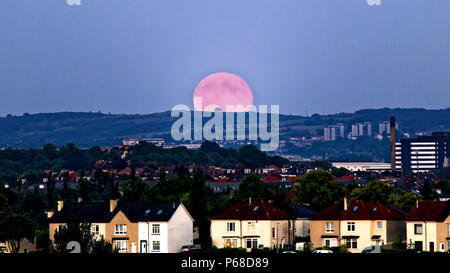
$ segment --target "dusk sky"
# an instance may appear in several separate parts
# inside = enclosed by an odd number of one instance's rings
[[[0,115],[30,113],[69,111],[101,111],[105,113],[151,113],[169,110],[178,103],[193,106],[193,93],[196,86],[204,77],[217,72],[237,73],[253,90],[253,104],[280,104],[280,113],[289,114],[352,112],[364,108],[401,107],[450,108],[450,0],[382,0],[382,6],[369,6],[365,0],[81,0],[81,6],[68,6],[65,0],[1,0],[0,5]]]

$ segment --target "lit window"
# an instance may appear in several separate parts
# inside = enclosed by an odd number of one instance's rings
[[[255,232],[255,224],[257,223],[253,222],[248,222],[248,232]]]
[[[237,246],[237,239],[225,239],[224,242],[224,247],[236,248]]]

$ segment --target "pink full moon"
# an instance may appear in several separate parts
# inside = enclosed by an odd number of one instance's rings
[[[195,110],[213,112],[219,107],[225,113],[228,105],[228,112],[244,112],[249,110],[253,103],[253,94],[251,89],[247,83],[240,76],[230,73],[221,72],[219,73],[215,73],[208,76],[201,80],[195,89],[193,97]]]

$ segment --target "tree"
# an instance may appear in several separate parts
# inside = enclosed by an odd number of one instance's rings
[[[79,191],[79,195],[82,199],[83,202],[89,201],[90,199],[89,193],[90,191],[90,182],[84,177],[85,173],[83,169],[80,174],[80,177],[78,183]]]
[[[378,180],[373,180],[363,187],[353,189],[350,195],[351,198],[355,200],[373,201],[377,201],[391,204],[406,212],[409,211],[417,199],[417,196],[410,192],[405,192],[397,188],[391,186],[382,181]]]
[[[268,187],[267,183],[263,182],[258,175],[254,174],[250,174],[244,178],[240,184],[237,192],[233,196],[233,201],[243,201],[247,200],[251,197],[254,200],[271,200],[274,196]]]
[[[195,220],[199,228],[199,234],[200,240],[202,247],[209,246],[210,242],[210,235],[208,213],[208,191],[207,193],[205,182],[203,178],[203,174],[201,170],[197,169],[194,172],[192,185],[189,194],[191,206],[191,212],[192,216]]]
[[[134,167],[133,169],[132,167],[130,180],[122,184],[122,188],[123,194],[122,199],[126,201],[133,202],[143,202],[148,200],[151,192],[150,185],[144,181],[136,177],[136,173]]]
[[[337,182],[332,175],[324,170],[318,169],[320,170],[315,170],[308,173],[304,176],[297,180],[299,184],[295,188],[297,195],[297,202],[304,204],[308,204],[311,209],[318,211],[320,211],[335,203],[336,201],[340,200],[345,196],[346,192],[345,188],[342,183]]]
[[[112,244],[108,241],[103,238],[103,236],[98,240],[94,240],[93,244],[92,245],[91,252],[89,253],[96,254],[108,254],[117,252],[117,250],[113,248]]]
[[[390,194],[393,192],[393,188],[384,182],[380,180],[372,180],[367,184],[363,187],[354,189],[351,193],[350,197],[355,200],[373,201],[377,201],[386,202],[389,198]]]
[[[406,243],[403,243],[403,240],[401,235],[400,234],[393,240],[392,245],[392,249],[396,249],[398,250],[402,249],[406,249]]]
[[[437,198],[437,194],[436,193],[431,187],[429,180],[425,180],[421,188],[420,189],[420,194],[423,200],[434,200]]]
[[[17,214],[11,214],[6,217],[0,224],[0,241],[5,241],[10,252],[13,253],[18,253],[20,249],[21,242],[23,239],[27,239],[31,242],[35,241],[34,240],[37,228],[34,222],[27,218],[26,216]]]
[[[55,206],[55,194],[54,196],[55,190],[55,186],[56,182],[52,172],[50,171],[48,175],[47,182],[47,202],[49,209],[53,209]]]
[[[7,214],[11,211],[11,208],[9,204],[8,199],[4,194],[0,193],[0,212],[3,212]]]
[[[67,244],[72,241],[79,242],[80,246],[81,253],[90,253],[94,243],[94,239],[91,230],[91,224],[87,223],[81,223],[75,220],[71,220],[65,226],[61,226],[55,233],[54,238],[54,243],[56,252],[63,253],[68,252],[67,248]]]

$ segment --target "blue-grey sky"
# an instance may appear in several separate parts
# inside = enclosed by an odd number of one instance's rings
[[[203,77],[215,72],[229,72],[237,74],[247,81],[254,93],[254,104],[279,104],[281,113],[301,114],[347,112],[363,108],[400,107],[450,108],[450,0],[382,0],[382,6],[369,6],[365,0],[81,0],[81,6],[68,6],[65,0],[1,0],[0,5],[0,115],[60,111],[97,111],[117,113],[148,113],[169,110],[176,104],[186,104],[192,107],[192,97],[195,86]]]

